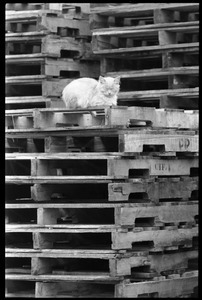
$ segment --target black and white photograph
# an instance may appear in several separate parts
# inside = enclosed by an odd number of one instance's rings
[[[5,3],[5,298],[14,298],[198,298],[198,279],[199,151],[199,2],[169,3],[138,3],[131,1],[127,3]]]

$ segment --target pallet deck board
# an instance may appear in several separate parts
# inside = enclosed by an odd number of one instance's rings
[[[103,55],[106,57],[113,57],[111,58],[118,57],[118,56],[123,57],[125,54],[135,56],[142,56],[143,54],[148,56],[149,55],[154,55],[161,54],[167,52],[173,52],[171,53],[178,52],[191,51],[198,52],[199,48],[199,44],[200,43],[196,42],[195,43],[191,43],[173,44],[152,46],[134,47],[127,48],[109,49],[94,50],[93,53],[99,55]]]
[[[125,78],[136,78],[140,79],[145,78],[150,78],[157,77],[161,78],[173,75],[191,75],[191,74],[195,75],[199,73],[199,67],[197,66],[192,66],[188,67],[181,67],[165,68],[145,69],[146,70],[122,71],[112,72],[108,72],[104,75],[109,76],[119,76],[124,79]]]
[[[148,25],[140,26],[142,25],[136,26],[129,26],[119,27],[101,28],[92,30],[93,37],[94,36],[100,36],[117,35],[119,36],[124,35],[124,37],[128,36],[128,34],[133,34],[131,35],[138,33],[139,30],[145,30],[145,34],[144,37],[147,34],[149,34],[148,29],[150,30],[152,29],[157,30],[161,30],[169,28],[177,28],[182,27],[195,26],[199,25],[199,21],[193,21],[191,22],[183,22],[167,23],[163,23]]]
[[[136,91],[124,92],[120,92],[118,96],[118,100],[125,100],[129,101],[142,100],[150,100],[159,99],[160,97],[165,95],[169,97],[184,97],[197,98],[198,96],[199,88],[197,87],[193,88],[172,89],[156,90],[152,90]]]
[[[101,281],[109,282],[113,282],[120,281],[120,277],[113,277],[109,275],[105,274],[106,275],[98,275],[94,274],[90,275],[86,274],[82,275],[31,275],[25,274],[27,275],[20,274],[16,275],[12,274],[6,274],[5,277],[6,280],[15,280],[38,281],[36,282],[44,281],[48,282],[61,281],[86,281],[103,282]]]
[[[77,182],[82,183],[95,183],[93,184],[100,183],[109,183],[113,182],[114,176],[6,176],[6,178],[5,179],[7,183],[12,184],[37,184],[35,183],[42,184],[58,184],[73,183]],[[127,178],[125,177],[121,177],[123,178],[119,178],[119,180],[124,180]]]
[[[91,9],[90,14],[95,14],[97,13],[101,15],[110,16],[137,16],[141,14],[147,15],[152,13],[155,9],[166,9],[171,10],[186,11],[190,12],[190,11],[194,12],[199,10],[199,4],[197,3],[167,3],[160,3],[162,4],[156,3],[146,3],[146,5],[141,3],[135,4],[131,4],[131,3],[127,5],[122,5],[115,7],[96,7]]]

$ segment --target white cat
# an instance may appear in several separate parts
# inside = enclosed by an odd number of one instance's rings
[[[104,77],[100,76],[98,81],[94,79],[90,78],[80,78],[74,80],[65,87],[62,93],[62,98],[65,104],[68,109],[85,108],[96,106],[108,106],[117,105],[117,100],[118,94],[120,87],[120,77],[113,78],[111,77]]]

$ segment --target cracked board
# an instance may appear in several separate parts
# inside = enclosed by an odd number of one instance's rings
[[[95,116],[91,113],[92,109],[88,109],[84,110],[80,109],[76,110],[58,109],[54,108],[48,109],[23,109],[7,110],[5,115],[6,117],[6,126],[12,129],[24,128],[23,127],[25,123],[27,128],[47,128],[57,126],[57,124],[69,124],[73,126],[80,126],[113,125],[123,125],[127,127],[136,127],[141,125],[146,127],[147,126],[165,128],[197,129],[199,125],[199,115],[198,110],[162,109],[158,109],[147,107],[135,107],[116,106],[118,107],[102,108],[96,108],[95,111],[96,115]]]

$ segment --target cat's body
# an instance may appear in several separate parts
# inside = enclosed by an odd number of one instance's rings
[[[117,105],[117,100],[118,94],[120,87],[119,83],[121,78],[104,77],[100,76],[98,81],[94,79],[90,78],[80,78],[74,80],[65,87],[62,94],[62,98],[65,103],[66,107],[69,109],[85,108],[97,106],[108,106]]]

